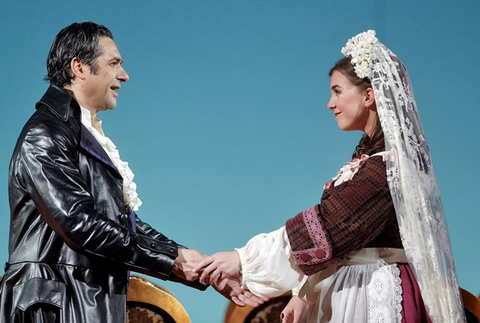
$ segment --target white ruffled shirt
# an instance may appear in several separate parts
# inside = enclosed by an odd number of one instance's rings
[[[90,111],[82,107],[81,106],[82,123],[96,139],[103,148],[115,166],[123,177],[123,192],[125,205],[129,205],[133,211],[137,211],[143,202],[140,200],[136,191],[136,185],[133,181],[134,175],[128,165],[128,163],[121,160],[119,152],[114,144],[104,133],[101,127],[102,121],[97,117],[92,120]]]

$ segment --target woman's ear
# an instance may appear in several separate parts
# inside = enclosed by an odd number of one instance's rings
[[[367,107],[370,107],[375,105],[375,99],[374,92],[372,88],[368,88],[364,90],[364,102]]]

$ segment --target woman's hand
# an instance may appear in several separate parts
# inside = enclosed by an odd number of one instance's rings
[[[194,272],[201,273],[199,277],[200,281],[205,284],[210,284],[213,282],[218,282],[227,279],[238,280],[242,274],[240,258],[236,251],[231,251],[227,252],[220,252],[206,257],[197,264],[193,270]]]
[[[242,307],[248,305],[248,306],[257,307],[270,299],[260,296],[255,295],[249,291],[242,288],[237,280],[224,279],[223,281],[219,282],[217,281],[213,282],[212,286],[215,290],[238,306]]]
[[[308,305],[301,299],[297,295],[292,296],[292,297],[287,305],[284,309],[281,314],[282,323],[296,323],[305,322],[305,318],[304,316],[308,307]]]

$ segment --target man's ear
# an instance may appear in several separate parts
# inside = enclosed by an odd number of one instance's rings
[[[73,78],[74,79],[78,77],[80,79],[84,79],[87,72],[89,72],[89,67],[78,58],[74,57],[71,61],[71,71]]]
[[[368,88],[364,90],[364,102],[367,107],[374,106],[375,104],[375,99],[374,92],[372,88]]]

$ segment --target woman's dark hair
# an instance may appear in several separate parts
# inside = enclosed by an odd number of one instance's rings
[[[113,36],[110,30],[104,26],[91,22],[83,22],[81,23],[74,23],[60,31],[54,40],[48,55],[47,62],[47,75],[44,80],[61,87],[71,84],[73,77],[70,71],[70,64],[72,59],[76,57],[89,66],[94,75],[97,71],[97,67],[96,60],[102,53],[98,42],[100,37],[107,37],[113,39]]]
[[[352,158],[359,158],[363,154],[370,155],[385,150],[384,134],[379,119],[377,118],[373,134],[371,138],[366,134],[363,135],[352,156]],[[349,81],[361,91],[372,87],[370,80],[367,78],[360,79],[356,74],[350,57],[344,57],[338,61],[332,68],[329,73],[330,78],[335,71],[342,73]]]

